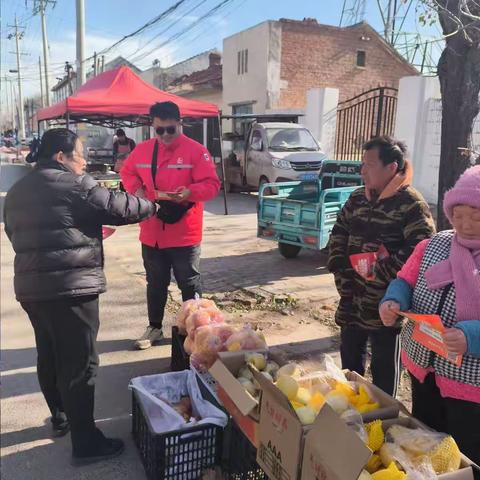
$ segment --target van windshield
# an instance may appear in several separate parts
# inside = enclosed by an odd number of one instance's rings
[[[266,132],[269,150],[274,151],[318,151],[319,147],[309,130],[300,128],[268,128]]]

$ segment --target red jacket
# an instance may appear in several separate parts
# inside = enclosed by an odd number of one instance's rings
[[[213,199],[219,192],[220,184],[213,161],[207,149],[197,142],[182,134],[170,145],[159,144],[157,161],[156,190],[167,192],[171,192],[182,186],[186,187],[191,190],[191,195],[187,200],[195,204],[178,223],[172,224],[165,224],[154,216],[140,224],[140,240],[143,244],[160,248],[167,248],[189,246],[199,244],[202,239],[203,213],[203,202]],[[120,173],[125,189],[130,193],[134,193],[141,189],[145,190],[145,196],[151,200],[155,198],[151,167],[155,138],[139,144],[127,158]]]

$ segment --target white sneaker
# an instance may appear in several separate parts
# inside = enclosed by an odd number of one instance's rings
[[[162,330],[148,325],[144,334],[140,338],[136,340],[134,344],[135,348],[141,350],[150,348],[155,342],[160,340],[164,338]]]

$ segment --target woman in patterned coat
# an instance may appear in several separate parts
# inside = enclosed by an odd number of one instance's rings
[[[409,310],[421,314],[438,314],[444,326],[443,341],[448,352],[447,358],[428,349],[414,338],[414,322],[408,319],[402,328],[402,361],[412,378],[412,412],[414,416],[436,430],[451,434],[457,442],[461,451],[479,465],[480,463],[480,166],[475,166],[466,171],[444,198],[444,210],[455,230],[440,232],[431,239],[419,243],[412,255],[389,287],[380,305],[380,316],[385,326],[395,325],[399,311]]]

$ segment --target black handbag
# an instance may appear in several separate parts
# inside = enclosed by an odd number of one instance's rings
[[[167,200],[159,200],[155,202],[159,205],[159,207],[156,214],[158,219],[167,224],[174,224],[181,220],[188,210],[194,206],[194,203],[190,202],[183,203],[179,203]],[[151,167],[154,188],[156,187],[155,183],[157,168],[158,142],[156,139],[153,153]]]

